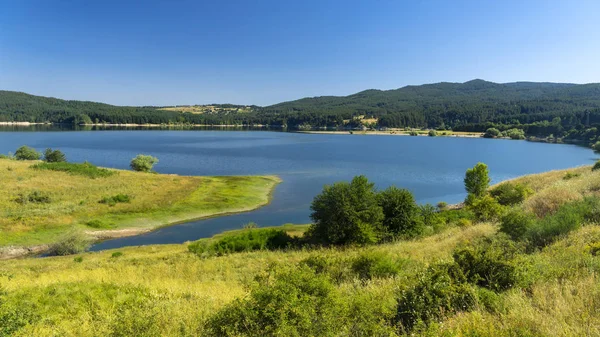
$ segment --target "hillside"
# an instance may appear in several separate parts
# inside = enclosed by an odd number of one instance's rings
[[[345,97],[329,96],[306,98],[265,107],[224,105],[165,107],[123,107],[91,102],[61,100],[8,91],[0,91],[0,121],[16,121],[70,123],[194,124],[211,125],[250,125],[254,124],[284,126],[292,128],[323,127],[342,128],[355,127],[362,124],[358,117],[363,115],[365,121],[370,121],[370,126],[398,128],[405,127],[451,129],[458,131],[483,131],[492,126],[503,128],[516,127],[524,130],[528,135],[564,137],[571,130],[584,130],[600,123],[600,84],[570,84],[521,82],[501,84],[479,80],[473,80],[465,83],[440,83],[404,87],[392,90],[367,90]]]
[[[189,252],[185,244],[137,247],[63,257],[6,261],[0,265],[0,333],[22,336],[130,336],[258,335],[262,335],[379,336],[414,335],[425,336],[592,336],[600,334],[600,292],[598,286],[600,267],[600,229],[596,210],[579,225],[559,234],[553,233],[553,240],[534,250],[521,247],[528,242],[514,241],[498,233],[498,222],[450,224],[439,233],[413,240],[392,242],[373,246],[249,252],[202,258]],[[600,174],[583,167],[571,170],[556,171],[514,179],[510,184],[525,184],[534,192],[524,203],[514,206],[514,210],[545,211],[540,221],[548,224],[577,215],[563,212],[583,198],[597,196]],[[461,269],[469,268],[468,281],[460,281]],[[402,308],[410,303],[410,312]]]

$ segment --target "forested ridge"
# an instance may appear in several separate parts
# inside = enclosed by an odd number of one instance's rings
[[[16,121],[70,123],[103,123],[241,125],[259,124],[295,128],[351,128],[363,125],[370,127],[452,129],[456,131],[484,131],[492,126],[501,129],[516,128],[524,130],[527,135],[566,137],[570,131],[577,131],[578,135],[587,130],[595,135],[596,131],[590,129],[600,124],[600,84],[573,84],[520,82],[500,84],[481,80],[474,80],[464,83],[440,83],[404,87],[392,90],[367,90],[348,96],[325,96],[301,99],[265,107],[253,106],[242,114],[230,109],[219,109],[211,113],[196,114],[185,112],[159,110],[159,107],[128,107],[81,101],[71,101],[30,95],[18,92],[0,91],[0,121]],[[228,108],[233,105],[221,105]]]

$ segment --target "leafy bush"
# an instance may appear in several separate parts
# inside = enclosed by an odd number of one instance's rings
[[[326,276],[317,274],[308,267],[294,267],[270,269],[267,275],[258,279],[249,296],[226,305],[207,321],[206,330],[207,336],[337,336],[343,323],[344,309],[340,302],[338,293]]]
[[[596,171],[596,170],[600,169],[600,160],[596,161],[596,162],[592,168],[592,171]]]
[[[522,202],[529,196],[533,194],[533,190],[526,186],[522,184],[502,183],[490,191],[490,195],[496,199],[500,205],[509,206],[518,204]]]
[[[486,138],[495,138],[500,136],[501,134],[501,133],[498,129],[494,128],[488,128],[485,133],[484,136]]]
[[[83,262],[83,258],[82,256],[78,256],[74,258],[73,261],[77,263],[79,263]]]
[[[416,131],[412,130],[410,132],[409,130],[409,135],[412,136],[417,136],[420,134]]]
[[[439,210],[441,211],[446,210],[446,209],[448,206],[447,202],[445,202],[441,201],[443,202],[438,202],[438,204],[436,205],[438,209]]]
[[[598,152],[600,152],[600,141],[598,141],[592,145],[592,149]]]
[[[39,170],[48,170],[66,172],[70,174],[75,175],[85,176],[93,179],[98,178],[108,177],[113,175],[117,172],[103,168],[99,168],[87,162],[81,163],[71,163],[63,162],[51,163],[45,162],[43,163],[36,164],[30,167]]]
[[[400,322],[404,330],[408,332],[416,325],[420,323],[426,324],[432,321],[439,321],[445,317],[450,316],[458,312],[471,310],[477,304],[477,299],[475,291],[467,282],[467,280],[460,269],[457,264],[438,264],[431,266],[424,272],[419,275],[416,284],[401,293],[398,303],[398,307],[396,319]]]
[[[584,221],[590,221],[592,216],[598,216],[596,211],[600,206],[600,199],[596,198],[586,198],[586,199],[566,204],[560,207],[557,212],[535,222],[524,235],[530,244],[532,248],[538,248],[543,247],[553,242],[558,238],[567,234],[572,231],[581,227]]]
[[[329,256],[324,256],[320,254],[314,254],[298,262],[300,266],[306,266],[313,270],[315,273],[327,275],[331,280],[338,284],[355,278],[354,271],[351,270],[350,265],[352,261],[345,257]]]
[[[535,217],[532,215],[520,210],[512,210],[506,214],[502,217],[500,227],[500,231],[510,236],[513,240],[517,240],[522,239],[526,232],[531,228],[535,221]]]
[[[210,240],[199,240],[188,245],[188,250],[193,253],[201,257],[218,256],[239,252],[246,252],[260,250],[273,250],[286,248],[295,244],[296,240],[287,234],[285,231],[276,229],[250,229],[239,233],[227,235],[221,238]]]
[[[27,195],[22,193],[17,196],[17,198],[15,198],[15,202],[16,202],[23,205],[29,203],[51,203],[52,201],[50,196],[46,193],[37,190],[31,192]]]
[[[117,258],[123,256],[123,253],[119,251],[115,252],[114,251],[111,255],[111,258]]]
[[[77,231],[73,231],[63,236],[58,242],[51,245],[48,252],[48,255],[53,256],[60,256],[81,253],[87,250],[91,243],[91,240],[83,232]]]
[[[440,214],[434,206],[430,204],[423,205],[419,205],[419,214],[424,228],[425,228],[431,233],[436,233],[440,231],[445,225],[444,220],[440,215]]]
[[[484,195],[483,197],[477,198],[471,201],[468,207],[474,214],[477,220],[482,221],[491,221],[497,218],[501,214],[502,210],[502,206],[492,197],[488,195]]]
[[[423,223],[419,216],[419,208],[411,192],[405,189],[399,189],[394,186],[392,186],[377,194],[377,200],[383,211],[384,216],[383,227],[394,236],[399,236],[405,238],[412,238],[421,235],[423,231]]]
[[[400,269],[399,263],[386,254],[377,252],[365,252],[355,259],[352,264],[352,271],[357,274],[360,279],[364,280],[368,280],[376,278],[388,278],[397,275]]]
[[[114,206],[118,203],[128,203],[130,202],[132,198],[128,195],[124,194],[119,194],[109,197],[104,197],[98,202],[103,204],[107,204],[110,206]]]
[[[147,155],[138,154],[130,163],[130,167],[135,171],[144,172],[150,172],[155,164],[156,164],[160,161],[157,158]]]
[[[39,160],[41,156],[41,153],[30,147],[26,146],[22,146],[16,150],[15,154],[15,158],[18,160]]]
[[[47,148],[44,152],[44,161],[49,162],[67,162],[66,157],[64,153],[59,150],[52,150],[51,148]]]
[[[315,242],[334,245],[357,244],[370,244],[378,241],[381,233],[381,224],[384,217],[383,210],[379,205],[373,183],[369,182],[365,176],[356,176],[350,183],[340,182],[325,186],[321,194],[315,197],[311,205],[313,225],[305,235]]]
[[[468,194],[472,194],[476,197],[482,197],[487,191],[490,181],[489,175],[489,171],[487,165],[483,163],[477,163],[473,168],[467,169],[465,176],[464,181],[465,188]]]
[[[437,136],[437,132],[435,130],[431,130],[428,132],[428,136],[432,137],[436,137]]]
[[[516,255],[520,251],[520,247],[513,241],[503,236],[498,236],[492,239],[488,238],[482,239],[476,243],[464,246],[459,248],[454,251],[453,256],[455,262],[463,272],[467,281],[475,285],[483,287],[495,291],[502,291],[510,288],[518,282],[518,277],[516,269],[511,261]]]
[[[0,159],[7,159],[11,160],[15,159],[14,156],[10,155],[0,154]]]
[[[4,337],[22,335],[18,333],[24,327],[40,319],[39,315],[34,312],[28,303],[8,303],[3,300],[5,295],[0,287],[0,336]]]

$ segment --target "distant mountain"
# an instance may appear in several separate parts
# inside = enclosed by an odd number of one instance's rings
[[[445,82],[406,87],[390,90],[371,89],[347,96],[326,96],[306,98],[264,107],[252,106],[248,109],[237,106],[222,105],[219,109],[210,108],[210,113],[196,113],[190,108],[122,107],[99,103],[79,101],[69,101],[0,90],[0,121],[19,121],[72,123],[91,122],[126,123],[142,123],[246,124],[286,125],[290,127],[352,127],[368,121],[379,127],[416,127],[470,129],[482,129],[492,124],[511,125],[528,124],[545,121],[550,122],[558,117],[565,129],[576,128],[600,122],[600,83],[586,84],[518,82],[501,84],[477,79],[463,83],[453,83]]]

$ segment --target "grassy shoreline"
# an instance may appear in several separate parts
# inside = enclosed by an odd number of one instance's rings
[[[0,233],[0,258],[27,247],[37,250],[46,245],[54,242],[68,231],[78,228],[96,240],[140,234],[154,229],[187,221],[253,210],[270,203],[274,187],[282,180],[275,176],[244,176],[198,177],[144,173],[110,169],[113,175],[94,179],[65,172],[32,169],[36,161],[19,161],[0,159]],[[17,202],[19,196],[28,195],[38,193],[49,198],[50,202]],[[119,195],[127,196],[127,201],[114,204],[106,204],[101,200]]]

